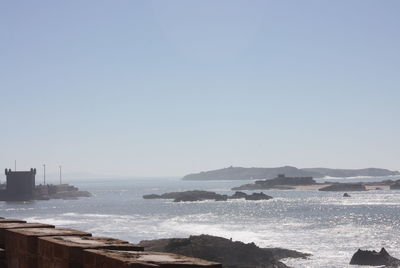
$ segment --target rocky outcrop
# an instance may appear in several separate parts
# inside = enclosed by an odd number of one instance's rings
[[[245,197],[246,200],[251,200],[255,201],[260,200],[267,200],[272,199],[272,197],[261,192],[259,193],[254,193]]]
[[[161,195],[157,195],[153,194],[143,196],[144,199],[174,199],[174,202],[196,201],[209,200],[223,200],[224,196],[216,193],[214,192],[198,190],[192,190],[194,191],[175,192],[165,193]]]
[[[333,184],[319,189],[319,191],[354,191],[365,191],[367,190],[364,184],[360,183],[335,183]]]
[[[390,190],[400,190],[400,180],[398,180],[394,182],[390,185]]]
[[[184,255],[222,263],[224,268],[256,268],[260,267],[267,268],[287,268],[287,266],[278,260],[285,258],[305,258],[309,256],[308,254],[290,250],[277,248],[259,248],[253,243],[245,243],[214,236],[206,235],[199,236],[191,236],[188,238],[178,238],[141,241],[139,244],[149,251],[166,252]]]
[[[229,199],[238,199],[243,198],[247,200],[268,200],[273,198],[263,193],[253,193],[251,196],[243,192],[236,192],[231,196],[218,194],[214,192],[197,190],[192,191],[176,192],[165,193],[161,195],[154,194],[144,195],[143,198],[146,199],[174,199],[174,202],[190,202],[207,200],[222,201],[226,201]]]
[[[292,188],[290,186],[308,185],[312,185],[316,184],[316,181],[311,177],[288,177],[283,174],[279,174],[276,178],[272,179],[255,181],[255,183],[253,184],[247,184],[237,187],[232,188],[232,190],[247,190],[268,189],[288,189]]]
[[[230,195],[230,199],[237,199],[246,198],[248,195],[245,193],[240,191],[236,191],[231,197]]]
[[[400,260],[389,255],[389,254],[383,247],[380,252],[359,249],[352,257],[350,263],[350,264],[355,265],[361,265],[380,266],[382,265],[390,267],[399,267],[400,265]]]

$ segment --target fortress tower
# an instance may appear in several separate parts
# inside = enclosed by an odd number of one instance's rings
[[[10,200],[29,200],[33,199],[35,187],[35,181],[36,169],[31,168],[30,171],[13,171],[10,169],[5,169],[6,181],[7,179],[6,192],[7,198]]]

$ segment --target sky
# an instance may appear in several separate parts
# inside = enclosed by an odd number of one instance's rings
[[[377,167],[400,170],[399,118],[400,114],[400,1],[394,0],[313,0],[295,1],[219,0],[119,1],[87,0],[55,1],[51,0],[25,1],[2,0],[0,4],[0,167],[12,169],[17,159],[17,169],[41,168],[45,163],[49,174],[56,174],[61,164],[65,173],[95,176],[182,176],[186,174],[230,166],[259,167],[274,167],[278,166],[352,168]]]

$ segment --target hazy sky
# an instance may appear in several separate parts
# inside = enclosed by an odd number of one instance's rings
[[[143,176],[171,176],[230,166],[281,166],[350,168],[379,167],[400,170],[400,15],[400,1],[353,0],[277,1],[220,0],[142,1],[80,1],[5,1],[0,1],[0,85],[1,101],[0,168],[12,167],[16,158],[20,170],[47,164],[49,172],[56,172],[58,164],[62,164],[66,173],[84,172],[97,174]]]

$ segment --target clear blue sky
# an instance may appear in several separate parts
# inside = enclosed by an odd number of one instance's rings
[[[176,1],[52,1],[5,1],[0,1],[0,85],[1,99],[0,168],[12,167],[16,158],[20,169],[39,167],[45,162],[50,172],[56,172],[59,164],[63,164],[65,172],[79,172],[129,176],[171,176],[230,166],[280,166],[349,168],[378,167],[400,170],[400,105],[400,1],[353,0],[277,1],[222,0]]]

